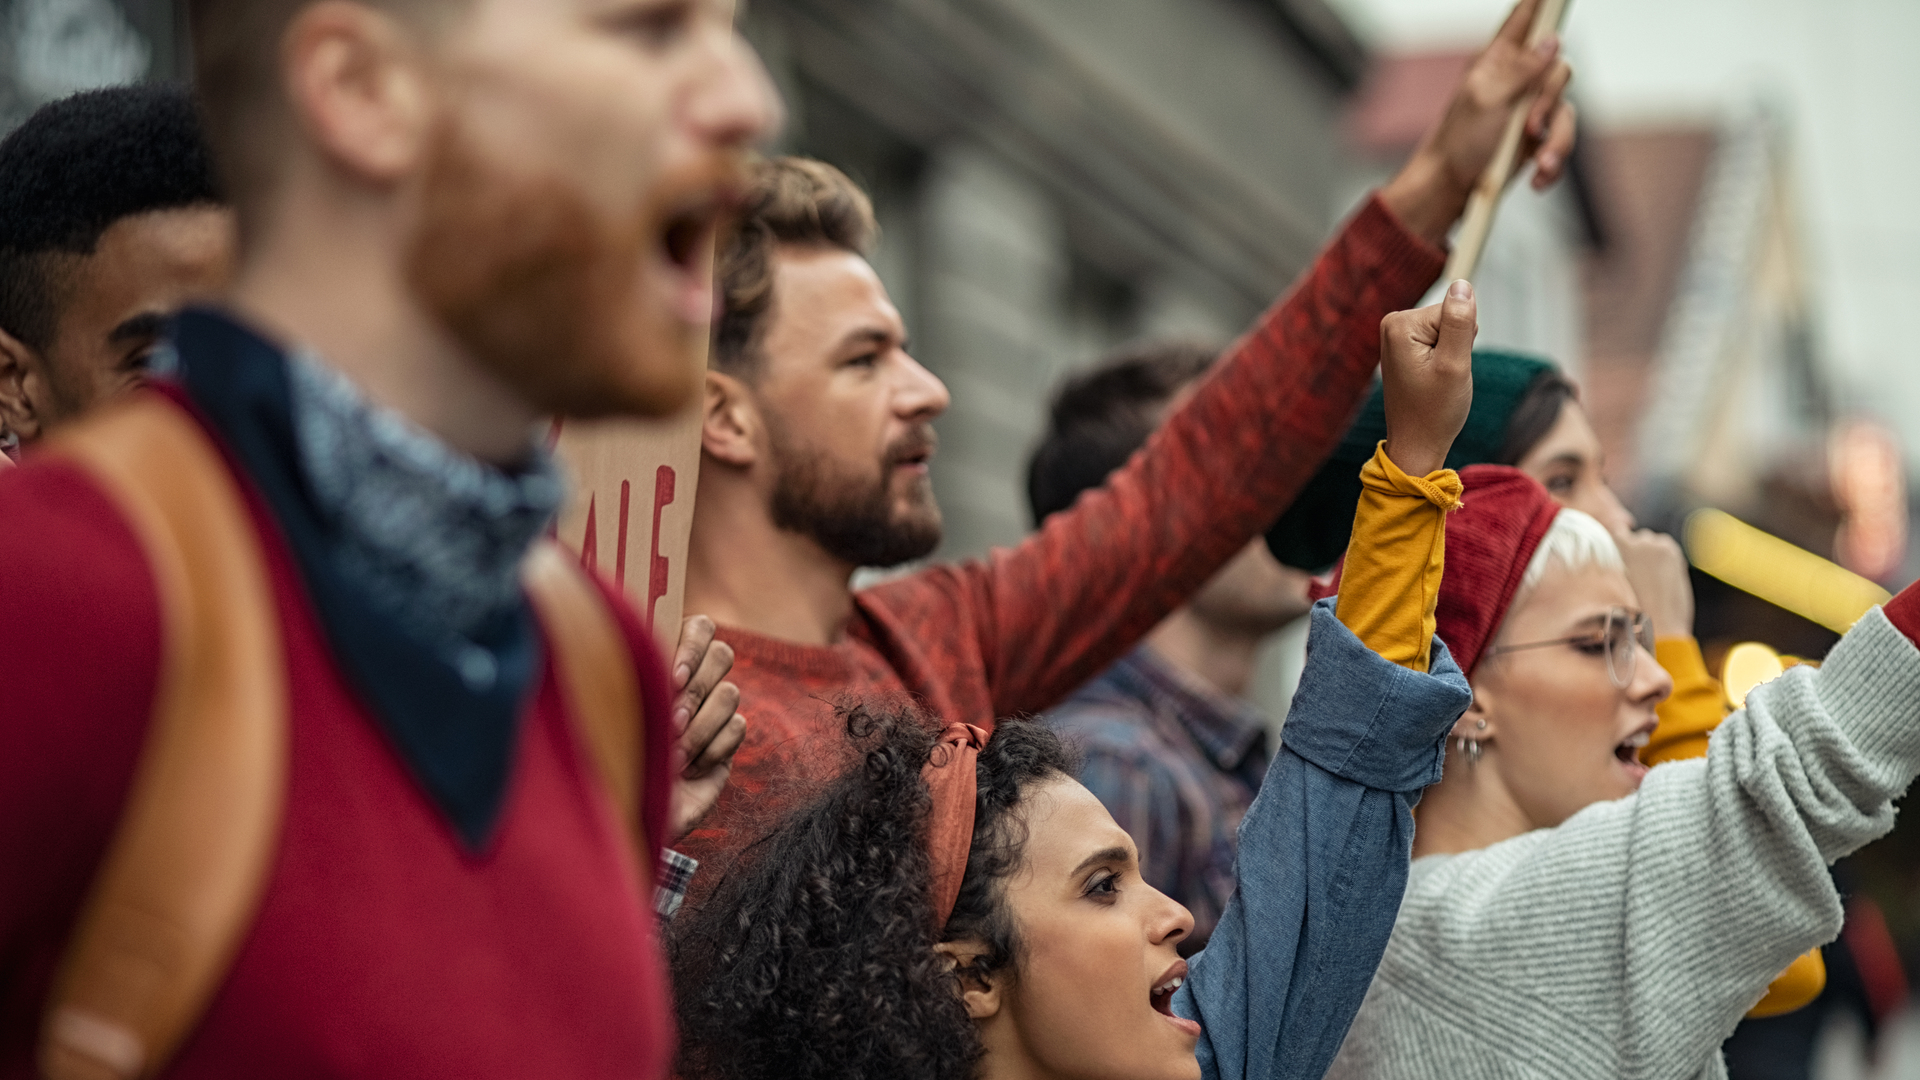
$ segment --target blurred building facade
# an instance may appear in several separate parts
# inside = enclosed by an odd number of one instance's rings
[[[1366,57],[1348,28],[1318,0],[760,0],[747,8],[745,30],[763,53],[792,110],[785,148],[839,164],[873,192],[884,232],[876,263],[910,324],[916,354],[954,390],[933,477],[949,523],[943,556],[973,555],[1028,532],[1023,465],[1044,421],[1048,394],[1061,376],[1126,341],[1170,336],[1226,343],[1243,330],[1302,269],[1350,202],[1365,171],[1342,137],[1344,105],[1361,76]]]
[[[0,131],[10,130],[40,105],[82,90],[152,78],[183,77],[187,67],[184,5],[174,0],[0,0]]]

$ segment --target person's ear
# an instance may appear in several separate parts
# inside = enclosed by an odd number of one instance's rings
[[[34,441],[41,434],[42,422],[29,383],[42,380],[41,360],[36,352],[4,329],[0,329],[0,424],[19,438],[23,444]]]
[[[702,448],[705,455],[726,464],[743,469],[752,467],[759,460],[760,415],[751,393],[742,381],[725,373],[709,371],[706,376],[702,436]]]
[[[366,181],[383,185],[396,183],[413,174],[426,154],[431,133],[433,106],[420,36],[396,17],[367,4],[336,0],[323,0],[302,7],[283,39],[284,72],[296,117],[330,163]]]
[[[996,974],[981,974],[976,962],[990,951],[985,944],[977,941],[940,942],[934,948],[948,963],[955,976],[960,993],[970,1019],[979,1022],[999,1014],[1001,1007],[1001,978]]]
[[[1450,735],[1452,740],[1465,739],[1484,742],[1497,736],[1497,728],[1490,709],[1489,692],[1478,685],[1472,687],[1473,698],[1469,707],[1456,722]]]

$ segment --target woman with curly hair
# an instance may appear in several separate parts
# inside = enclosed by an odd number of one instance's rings
[[[687,1080],[1061,1078],[1169,1080],[1319,1077],[1337,1050],[1383,950],[1406,880],[1415,792],[1438,778],[1442,736],[1468,702],[1464,681],[1432,629],[1442,568],[1445,514],[1458,506],[1458,477],[1440,466],[1471,401],[1472,290],[1459,282],[1441,306],[1390,316],[1382,330],[1389,432],[1369,463],[1350,556],[1351,595],[1314,609],[1308,663],[1274,764],[1240,828],[1240,886],[1204,950],[1186,962],[1176,947],[1193,926],[1188,912],[1141,880],[1136,845],[1073,775],[1068,753],[1042,726],[1010,720],[990,735],[962,724],[943,729],[909,711],[853,707],[846,716],[857,763],[818,798],[745,851],[708,900],[674,926],[671,947]]]

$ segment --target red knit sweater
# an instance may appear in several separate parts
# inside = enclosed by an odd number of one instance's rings
[[[1233,349],[1218,371],[1121,471],[1019,545],[961,565],[936,567],[857,594],[844,642],[830,647],[799,646],[728,627],[719,633],[737,652],[731,678],[741,687],[749,728],[716,822],[680,845],[709,862],[744,843],[767,815],[800,793],[786,782],[808,783],[832,772],[843,758],[833,706],[839,701],[914,700],[943,719],[990,727],[996,717],[1045,711],[1122,655],[1279,515],[1332,450],[1362,401],[1378,361],[1381,318],[1416,303],[1443,268],[1444,253],[1409,233],[1375,197],[1355,216],[1292,291]],[[695,888],[712,885],[709,871]]]
[[[487,851],[470,854],[341,677],[288,552],[258,499],[250,499],[283,622],[291,703],[291,770],[283,834],[262,908],[224,987],[168,1077],[379,1078],[655,1078],[665,1076],[672,1044],[668,999],[653,919],[620,825],[565,714],[551,668],[541,675],[524,719],[500,823]],[[137,540],[114,507],[84,474],[64,462],[31,462],[0,474],[0,924],[0,1078],[29,1078],[45,996],[80,900],[118,820],[147,725],[160,659],[160,619],[155,589]],[[616,604],[654,717],[666,716],[665,675],[631,611]],[[649,729],[649,785],[665,785],[666,733]],[[657,837],[664,800],[654,799],[650,824]]]

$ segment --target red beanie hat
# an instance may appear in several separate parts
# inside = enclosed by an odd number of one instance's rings
[[[1436,610],[1436,632],[1464,673],[1471,676],[1506,615],[1531,560],[1560,509],[1543,486],[1516,468],[1496,465],[1472,465],[1458,471],[1463,485],[1462,506],[1447,517],[1444,573]],[[1336,567],[1330,586],[1317,583],[1312,592],[1316,599],[1337,591],[1340,570]]]

